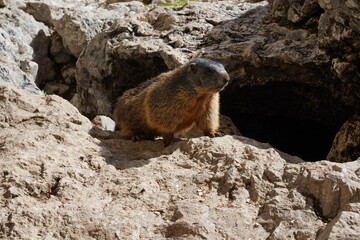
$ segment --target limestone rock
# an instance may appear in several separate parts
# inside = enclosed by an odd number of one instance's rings
[[[80,57],[77,63],[77,93],[71,101],[81,112],[91,117],[99,114],[110,115],[114,99],[126,90],[142,82],[163,72],[177,67],[188,60],[201,46],[203,36],[218,22],[233,18],[249,9],[230,8],[231,2],[224,2],[215,3],[204,3],[190,2],[181,8],[157,7],[136,16],[116,21],[112,27],[107,31],[99,34],[93,38]]]
[[[302,21],[306,21],[308,20],[312,17],[319,15],[322,11],[322,10],[319,5],[317,0],[304,0],[306,1],[300,0],[292,0],[290,6],[288,10],[288,19],[294,23],[298,23]]]
[[[107,29],[113,23],[115,19],[120,19],[147,10],[147,9],[141,2],[133,2],[117,3],[105,5],[105,1],[83,1],[77,2],[64,0],[62,1],[57,1],[50,0],[46,1],[27,1],[25,6],[21,8],[28,13],[34,16],[37,20],[42,22],[49,26],[54,27],[55,31],[62,37],[63,43],[67,50],[74,56],[78,58],[81,52],[86,46],[89,41],[98,33]]]
[[[224,134],[225,135],[233,135],[242,136],[242,135],[231,119],[228,117],[220,114],[220,125],[218,131]],[[204,133],[196,129],[196,127],[194,127],[192,128],[186,132],[175,134],[176,137],[184,138],[188,138],[199,137],[204,136]]]
[[[66,84],[71,84],[76,82],[76,80],[75,76],[76,70],[74,66],[70,65],[65,65],[61,70],[61,74]]]
[[[294,23],[299,23],[300,27],[307,28],[306,24],[314,25],[318,34],[319,47],[323,48],[332,57],[343,58],[339,60],[348,65],[347,69],[351,69],[351,72],[345,72],[338,77],[341,79],[359,79],[359,71],[357,61],[360,57],[358,53],[360,38],[360,24],[359,20],[360,16],[360,5],[359,1],[347,0],[349,1],[329,0],[270,0],[270,6],[275,17],[285,18]]]
[[[131,17],[116,20],[108,31],[100,33],[94,37],[78,60],[76,69],[77,91],[71,101],[81,112],[92,118],[99,114],[110,115],[114,99],[130,88],[165,71],[175,68],[191,57],[203,57],[215,60],[224,64],[232,79],[232,85],[225,90],[222,104],[224,111],[234,119],[241,119],[242,115],[250,113],[275,121],[274,115],[287,124],[285,119],[300,121],[297,125],[309,122],[326,126],[327,141],[318,156],[314,156],[312,160],[325,159],[335,132],[347,119],[359,109],[359,70],[356,66],[358,55],[355,47],[350,47],[343,56],[333,52],[324,45],[319,44],[319,36],[316,31],[321,32],[322,25],[317,26],[317,20],[324,11],[331,13],[316,1],[292,1],[270,1],[271,10],[290,9],[287,13],[287,18],[292,11],[297,27],[281,26],[272,19],[271,11],[265,1],[252,5],[242,2],[237,5],[231,2],[207,3],[190,3],[178,8],[158,7]],[[255,101],[248,90],[259,89],[260,93],[254,94],[259,99]],[[312,153],[314,144],[309,143],[307,152]],[[310,138],[300,129],[303,138]],[[297,143],[291,143],[290,149],[296,147]],[[266,131],[257,127],[259,134]],[[313,20],[315,25],[306,25]],[[289,132],[281,129],[277,132]],[[356,32],[356,26],[351,28]],[[243,122],[237,122],[238,127]],[[262,141],[272,141],[270,138]]]
[[[106,116],[98,115],[100,116],[96,116],[92,121],[93,124],[99,127],[104,130],[113,131],[115,130],[115,122],[110,118]]]
[[[53,57],[55,62],[58,63],[67,63],[67,62],[71,61],[71,54],[65,49],[61,36],[57,34],[54,34],[51,39],[50,52],[50,53]]]
[[[90,6],[78,9],[79,10],[71,9],[64,13],[59,19],[53,19],[52,22],[57,32],[59,33],[63,40],[64,45],[69,52],[77,58],[79,57],[81,52],[95,35],[100,32],[106,30],[111,26],[115,19],[117,19],[143,11],[146,9],[140,2],[130,2],[126,3],[118,3],[109,9],[100,8],[96,6]]]
[[[225,64],[233,80],[238,82],[239,86],[263,85],[270,81],[295,81],[290,76],[276,75],[277,73],[262,75],[260,67],[276,65],[276,69],[280,67],[279,61],[286,63],[281,67],[291,67],[298,64],[302,66],[302,78],[298,80],[304,83],[321,80],[310,78],[315,70],[310,68],[308,64],[314,61],[319,68],[327,63],[328,59],[324,51],[320,50],[317,44],[317,36],[304,29],[294,30],[282,27],[275,23],[262,24],[270,13],[268,6],[263,6],[248,12],[247,14],[236,19],[222,23],[209,32],[206,37],[208,47],[204,49],[200,56],[217,59]],[[238,61],[232,59],[236,57]],[[299,74],[295,74],[296,78]]]
[[[334,140],[332,147],[327,156],[327,160],[335,162],[346,162],[353,161],[360,158],[360,116],[354,116],[344,123],[340,130],[337,134]]]
[[[39,47],[42,46],[47,46],[48,41],[47,37],[48,33],[47,27],[43,24],[35,21],[33,17],[25,13],[16,7],[9,8],[0,8],[0,52],[0,78],[2,82],[10,82],[27,90],[41,94],[41,92],[35,84],[35,79],[51,78],[52,65],[51,61],[45,53],[46,49]]]
[[[348,118],[357,113],[359,108],[360,76],[357,53],[352,47],[342,49],[347,54],[335,53],[332,49],[319,44],[319,35],[303,23],[295,26],[280,26],[273,14],[272,9],[265,5],[249,11],[235,19],[223,22],[214,27],[205,37],[202,50],[194,56],[213,59],[222,63],[228,71],[232,81],[222,94],[222,112],[231,117],[244,135],[273,143],[277,148],[283,146],[297,155],[293,149],[300,148],[310,155],[314,152],[313,146],[319,142],[310,143],[306,151],[303,143],[313,138],[310,134],[314,134],[319,128],[309,132],[311,125],[327,126],[323,137],[327,139],[320,156],[313,156],[312,161],[325,159],[337,130]],[[296,2],[304,4],[316,3],[313,1],[271,1],[270,7],[284,2],[287,7]],[[296,143],[286,140],[282,141],[277,139],[292,139],[293,135],[303,139]],[[296,129],[308,122],[313,122],[296,133]],[[293,132],[287,137],[282,134],[288,131]],[[276,139],[272,138],[275,134],[282,132]],[[357,26],[351,28],[351,32],[356,32]],[[344,45],[333,42],[334,47]],[[271,131],[275,124],[279,129]],[[311,156],[302,156],[310,161]],[[312,16],[307,14],[306,20]],[[329,21],[326,26],[332,26]],[[266,134],[267,130],[272,133]],[[320,24],[318,28],[320,33]]]
[[[131,0],[106,0],[106,4],[111,4],[121,2],[128,2]]]
[[[78,19],[74,19],[72,15],[65,13],[61,18],[53,21],[53,23],[57,31],[63,38],[64,45],[67,50],[74,56],[78,58],[81,52],[85,47],[92,37],[102,30],[103,22],[99,22],[99,24],[96,22],[90,26],[86,25],[86,20],[81,19],[81,16],[78,16]]]
[[[0,7],[4,7],[8,4],[7,1],[9,0],[0,0]]]
[[[359,8],[358,1],[301,0],[270,1],[271,12],[265,1],[257,3],[224,1],[209,3],[189,3],[179,8],[157,7],[149,9],[138,2],[123,3],[101,0],[21,1],[8,1],[5,8],[0,9],[0,239],[203,239],[360,239],[359,207],[360,197],[359,120],[357,116],[348,118],[359,109],[359,72],[358,68]],[[178,66],[191,57],[205,57],[222,62],[231,76],[232,83],[223,94],[222,109],[235,113],[248,112],[255,115],[262,113],[275,120],[288,117],[300,118],[299,122],[309,119],[325,124],[333,122],[342,123],[349,118],[337,135],[327,159],[346,163],[323,161],[310,163],[280,151],[270,145],[237,134],[237,128],[230,128],[227,136],[212,139],[205,137],[181,139],[164,149],[162,140],[134,142],[121,139],[101,117],[102,128],[93,125],[79,110],[87,115],[110,114],[113,100],[124,91],[153,76]],[[13,85],[41,94],[34,82],[50,86],[56,76],[70,86],[77,83],[77,93],[72,101],[80,110],[56,95],[36,96]],[[287,9],[287,19],[299,24],[295,28],[281,26],[271,20],[271,14],[284,14],[283,7]],[[319,19],[319,25],[315,30],[301,24]],[[54,75],[54,63],[46,58],[49,54],[54,59],[58,70]],[[50,39],[47,27],[42,22],[56,30]],[[310,140],[308,135],[302,145]],[[75,57],[79,57],[75,68]]]
[[[56,73],[55,68],[55,64],[53,60],[49,58],[49,55],[50,41],[48,32],[40,31],[36,37],[30,44],[30,45],[33,49],[34,52],[33,57],[33,61],[37,63],[39,67],[38,70],[36,77],[36,84],[37,86],[41,86],[45,84],[47,82],[54,81]]]
[[[320,15],[322,11],[321,7],[319,5],[318,0],[269,0],[269,3],[272,10],[274,16],[279,17],[284,17],[291,21],[295,23],[304,22],[315,16]]]
[[[36,1],[26,1],[25,5],[22,8],[23,10],[34,17],[37,21],[42,22],[48,26],[49,26],[53,27],[52,18],[53,18],[52,13],[55,7],[58,11],[60,7],[55,6],[48,1],[44,2]]]
[[[357,203],[353,204],[349,204],[344,211],[340,212],[326,227],[319,235],[317,238],[318,240],[333,239],[357,239],[359,236],[360,227],[355,223],[360,217],[359,210],[360,212],[360,205]]]
[[[0,169],[2,177],[0,181],[0,238],[6,239],[43,238],[54,238],[58,239],[81,238],[111,239],[115,236],[120,239],[133,238],[156,239],[172,238],[193,239],[267,239],[323,239],[344,236],[355,239],[359,238],[358,206],[360,202],[360,161],[341,164],[326,161],[308,163],[279,151],[266,144],[241,136],[227,136],[213,139],[206,137],[177,141],[165,149],[161,141],[133,142],[121,139],[111,134],[99,134],[96,139],[90,135],[94,127],[88,119],[80,114],[78,110],[62,98],[54,95],[42,97],[32,94],[8,84],[0,84]]]
[[[315,22],[319,36],[319,42],[321,47],[335,51],[343,51],[350,48],[350,52],[359,48],[359,41],[360,25],[359,21],[360,11],[360,5],[359,1],[347,0],[348,1],[334,0],[270,0],[269,2],[272,12],[275,17],[285,18],[294,23],[304,23],[314,17],[318,19]]]
[[[360,16],[360,2],[355,0],[339,1],[341,0],[318,0],[321,7],[325,12],[321,16],[319,22],[319,36],[320,44],[325,47],[332,49],[342,43],[355,48],[359,48],[360,32],[360,24],[359,20]]]
[[[53,82],[49,82],[47,83],[46,83],[43,89],[47,94],[51,94],[62,95],[67,91],[69,90],[69,86],[64,84]]]

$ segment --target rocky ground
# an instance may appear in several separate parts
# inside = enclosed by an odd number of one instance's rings
[[[275,239],[360,239],[360,148],[359,91],[360,87],[359,64],[360,2],[356,0],[331,0],[299,1],[293,0],[192,2],[176,7],[164,7],[138,2],[98,1],[92,0],[72,1],[0,0],[0,239]],[[121,139],[111,130],[115,126],[99,117],[93,123],[89,120],[98,115],[110,115],[115,98],[125,90],[157,74],[175,68],[193,57],[207,57],[223,63],[233,80],[222,95],[222,112],[230,116],[240,132],[228,117],[222,117],[225,137],[211,138],[205,137],[181,138],[165,149],[161,140],[134,142]],[[315,162],[307,162],[296,155]]]
[[[341,164],[324,161],[308,163],[272,148],[269,144],[260,143],[246,137],[232,136],[211,139],[207,137],[180,140],[165,149],[161,141],[132,142],[120,139],[113,133],[96,127],[67,101],[54,95],[44,97],[31,94],[8,84],[2,84],[0,88],[1,128],[1,182],[0,239],[161,239],[165,238],[180,239],[240,239],[287,239],[358,239],[360,230],[359,220],[360,216],[360,166],[358,161]]]

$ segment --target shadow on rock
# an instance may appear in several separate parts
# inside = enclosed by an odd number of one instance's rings
[[[148,141],[134,142],[130,140],[126,140],[122,138],[115,132],[104,130],[98,127],[94,126],[89,132],[89,134],[99,140],[100,142],[102,156],[106,159],[107,164],[113,165],[115,168],[120,170],[130,168],[138,168],[150,163],[151,159],[170,154],[175,150],[176,146],[175,147],[173,143],[171,146],[164,148],[163,142],[161,139],[153,141]]]
[[[42,30],[40,30],[30,44],[30,45],[33,49],[34,53],[33,54],[34,60],[38,65],[38,70],[36,74],[33,74],[37,76],[36,77],[35,81],[37,86],[42,86],[47,82],[52,81],[55,77],[55,65],[53,61],[49,58],[49,54],[48,50],[50,46],[50,39],[48,35]]]

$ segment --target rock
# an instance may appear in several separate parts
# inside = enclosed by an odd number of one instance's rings
[[[291,5],[289,9],[288,10],[288,20],[289,20],[295,23],[298,23],[302,21],[306,21],[315,16],[319,15],[322,11],[322,10],[319,5],[317,0],[304,0],[306,1],[300,0],[294,0],[296,1],[291,1]]]
[[[331,148],[327,156],[327,160],[335,162],[347,162],[357,160],[360,156],[360,116],[354,116],[347,121],[346,121],[337,134],[335,138]]]
[[[193,2],[181,7],[157,7],[149,9],[138,2],[118,3],[102,0],[21,1],[13,0],[0,11],[0,239],[165,239],[360,239],[360,163],[358,147],[359,76],[358,63],[358,1],[302,0],[270,1],[271,11],[265,2],[256,3],[224,1],[209,3]],[[121,139],[107,122],[105,116],[98,117],[97,127],[78,111],[94,117],[100,113],[109,115],[115,98],[124,91],[162,72],[175,68],[190,58],[201,56],[224,63],[233,81],[222,93],[222,113],[228,113],[245,136],[235,136],[240,132],[225,118],[226,136],[216,138],[198,137],[180,139],[164,149],[162,140],[135,142]],[[268,144],[244,137],[254,131],[278,134],[276,139],[291,142],[303,149],[310,145],[309,152],[315,160],[324,159],[313,155],[330,138],[333,145],[328,157],[329,161],[305,162],[298,157],[287,154]],[[38,96],[15,86],[41,94],[34,80],[59,92],[71,92],[75,83],[78,90],[72,101],[79,109],[57,95]],[[296,26],[279,26],[271,14],[277,14],[297,23]],[[325,125],[331,127],[328,131],[317,140],[318,128]],[[47,27],[34,18],[57,30],[50,39]],[[264,122],[280,124],[280,128],[264,126]],[[308,129],[301,138],[294,133]],[[54,58],[56,71],[54,76],[54,63],[46,58]],[[333,135],[343,126],[333,142]]]
[[[319,5],[318,0],[268,0],[275,17],[279,17],[286,18],[294,23],[306,22],[308,20],[313,17],[322,14],[322,9]]]
[[[8,4],[7,1],[8,0],[0,0],[0,7],[4,7]]]
[[[273,16],[296,23],[302,24],[312,19],[320,19],[314,22],[316,28],[319,35],[319,44],[322,48],[330,50],[334,53],[337,51],[341,52],[347,49],[351,52],[359,48],[359,42],[360,24],[358,20],[360,15],[360,3],[356,1],[323,0],[270,0],[269,3],[272,10]]]
[[[98,115],[100,116],[96,116],[92,121],[93,124],[104,130],[113,131],[115,130],[115,122],[110,118],[106,116],[104,116]]]
[[[319,47],[325,50],[333,58],[340,58],[338,61],[343,62],[349,66],[347,67],[350,71],[343,72],[339,75],[340,71],[336,71],[340,79],[359,79],[359,69],[357,66],[358,53],[360,38],[360,24],[358,20],[360,15],[360,3],[357,1],[342,1],[336,0],[332,1],[328,0],[270,0],[270,5],[272,9],[273,16],[283,18],[294,23],[298,23],[300,27],[309,28],[309,26],[300,26],[304,23],[307,22],[315,28],[318,33],[318,37]]]
[[[55,68],[55,64],[49,57],[49,50],[50,40],[47,32],[41,31],[39,31],[37,37],[31,42],[30,46],[34,49],[33,59],[38,65],[39,66],[38,71],[36,77],[36,82],[37,86],[41,86],[50,81],[54,81],[55,75],[56,75]]]
[[[131,0],[106,0],[106,4],[111,4],[121,2],[128,2]]]
[[[314,32],[322,12],[317,1],[273,1],[269,3],[274,11],[286,6],[300,16],[297,28],[283,26],[271,21],[271,11],[265,2],[260,2],[254,5],[239,4],[235,7],[231,2],[207,3],[190,3],[180,8],[156,7],[133,17],[115,21],[109,31],[101,33],[94,37],[77,62],[77,92],[70,101],[82,112],[91,118],[99,114],[110,115],[114,100],[126,90],[148,79],[178,66],[193,57],[203,57],[215,60],[224,64],[232,79],[232,84],[222,95],[224,113],[236,120],[236,125],[242,127],[242,133],[250,137],[273,143],[279,148],[313,161],[325,159],[337,130],[350,116],[358,111],[359,85],[359,71],[356,65],[357,53],[351,53],[354,49],[348,51],[347,55],[334,57],[332,52],[319,44],[319,36]],[[320,140],[324,146],[313,149]],[[305,150],[300,143],[304,141],[308,142]],[[274,121],[279,129],[269,126]],[[311,25],[304,25],[312,21],[316,21]],[[288,132],[290,136],[284,136],[284,132]],[[284,127],[292,130],[284,131]],[[317,136],[309,137],[309,133]],[[316,157],[313,151],[318,151]],[[292,134],[298,136],[293,139]]]
[[[76,77],[77,81],[77,93],[71,101],[83,114],[93,117],[99,114],[110,115],[113,101],[126,90],[138,84],[163,72],[173,69],[186,62],[201,46],[203,36],[213,28],[213,23],[233,18],[247,10],[229,9],[231,2],[203,3],[190,2],[180,8],[156,7],[134,17],[116,21],[109,31],[101,33],[94,37],[78,60]]]
[[[126,3],[118,3],[109,9],[100,8],[96,6],[91,5],[77,9],[71,9],[59,18],[57,19],[53,19],[52,22],[56,30],[62,38],[65,47],[71,54],[77,58],[79,57],[81,52],[95,35],[100,32],[108,29],[114,20],[146,10],[146,7],[139,2],[130,2]]]
[[[220,124],[219,131],[225,134],[226,135],[235,135],[242,136],[242,135],[231,119],[231,118],[228,117],[223,115],[220,115]]]
[[[220,121],[219,132],[223,133],[225,135],[233,135],[242,136],[242,135],[230,118],[226,116],[220,114]],[[182,138],[191,138],[204,136],[204,133],[196,129],[196,127],[192,127],[191,129],[186,132],[180,133],[175,135],[175,137]]]
[[[117,138],[110,134],[99,134],[97,138],[90,136],[94,125],[69,103],[56,95],[42,97],[34,95],[8,84],[0,84],[0,136],[1,173],[0,184],[1,223],[0,238],[42,238],[53,237],[60,239],[74,237],[105,239],[116,237],[120,239],[135,237],[153,239],[171,238],[212,239],[280,239],[310,239],[343,236],[355,239],[359,238],[358,206],[360,202],[360,161],[341,164],[324,161],[313,163],[306,163],[299,159],[281,152],[266,144],[241,136],[229,136],[214,138],[203,137],[179,141],[164,149],[161,141],[133,142]]]
[[[46,83],[43,89],[46,93],[47,94],[51,94],[62,95],[67,91],[69,90],[69,86],[64,84],[53,82],[50,82]]]
[[[286,18],[293,23],[305,23],[307,20],[317,30],[318,34],[319,46],[328,52],[329,55],[334,58],[341,57],[340,61],[348,65],[352,72],[345,72],[338,77],[341,79],[359,79],[359,71],[356,60],[360,58],[357,53],[358,51],[360,39],[359,35],[360,31],[360,24],[358,20],[360,15],[360,2],[351,0],[343,2],[337,0],[333,1],[327,0],[285,0],[269,0],[274,17]]]
[[[222,113],[231,117],[241,132],[246,136],[270,143],[278,148],[308,160],[314,161],[325,159],[335,135],[338,130],[347,119],[358,112],[359,106],[360,76],[354,53],[342,56],[334,57],[334,52],[319,44],[319,36],[310,28],[300,24],[295,27],[281,26],[273,18],[272,11],[265,5],[250,11],[236,19],[223,22],[214,27],[205,37],[204,48],[194,56],[208,58],[222,63],[228,71],[232,81],[222,94]],[[311,5],[315,1],[271,1],[270,6],[274,8],[273,4],[301,2]],[[283,134],[287,131],[291,132],[287,137]],[[298,141],[292,142],[294,135]],[[320,148],[319,142],[324,142]],[[305,148],[304,142],[309,143]],[[315,157],[314,152],[319,152]],[[307,19],[313,15],[307,15]]]
[[[174,24],[176,24],[177,20],[177,19],[174,15],[167,13],[160,13],[157,17],[156,21],[154,23],[154,29],[160,31],[164,31],[169,30],[173,28]]]
[[[122,35],[128,36],[128,30],[124,29],[114,44],[106,43],[113,32],[107,32],[96,36],[77,62],[76,67],[77,93],[71,101],[79,110],[91,117],[98,114],[111,115],[112,103],[124,88],[135,82],[139,83],[151,77],[153,77],[168,69],[166,62],[172,67],[177,64],[179,66],[179,61],[173,49],[166,45],[162,44],[162,40],[158,39],[136,39],[136,43],[120,39]],[[114,32],[120,32],[122,28],[114,30]],[[107,79],[106,85],[103,85],[105,79]],[[135,58],[130,57],[135,55]]]
[[[94,35],[102,30],[103,21],[98,23],[93,21],[93,25],[87,26],[85,22],[86,20],[83,21],[79,15],[77,20],[71,14],[66,13],[59,19],[53,21],[55,27],[57,32],[63,37],[63,42],[66,49],[74,56],[78,58],[81,52],[85,47]]]
[[[319,235],[317,238],[318,240],[333,239],[358,239],[360,229],[355,220],[360,218],[359,210],[360,211],[360,204],[350,204],[346,207],[347,209],[341,212],[333,219],[331,221],[326,227]]]
[[[267,74],[261,77],[258,69],[266,64],[271,65],[276,65],[276,68],[280,67],[279,60],[290,65],[284,64],[283,67],[292,67],[296,64],[302,65],[302,71],[303,77],[300,81],[304,83],[316,81],[319,79],[310,79],[315,69],[311,69],[307,66],[309,62],[316,62],[317,66],[323,66],[327,63],[328,59],[325,53],[318,48],[317,41],[317,36],[304,29],[298,30],[289,29],[282,27],[275,23],[263,24],[264,20],[269,13],[269,9],[265,6],[249,12],[245,15],[234,20],[225,22],[217,26],[207,34],[206,38],[208,47],[204,49],[200,56],[216,59],[224,63],[228,70],[233,72],[231,76],[234,82],[240,81],[236,84],[242,86],[257,85],[263,85],[270,81],[297,81],[284,76],[274,75],[270,76]],[[233,57],[238,57],[240,61],[233,61]],[[243,68],[248,65],[249,67]],[[226,48],[226,51],[222,48]]]
[[[65,63],[70,62],[72,58],[70,54],[65,48],[63,44],[62,39],[58,34],[54,34],[51,39],[50,52],[50,53],[53,57],[55,62],[58,63]]]
[[[360,15],[360,5],[359,1],[355,1],[351,0],[346,1],[332,0],[333,1],[325,0],[318,0],[320,6],[325,12],[321,15],[318,28],[320,45],[327,48],[331,49],[338,48],[341,42],[345,47],[359,48],[360,32],[360,25],[359,21]]]
[[[29,74],[33,79],[36,79],[38,72],[38,64],[32,61],[26,60],[22,60],[24,61],[20,61],[20,69],[25,72]]]
[[[17,2],[15,1],[10,3],[15,5],[10,8],[1,8],[0,11],[0,49],[1,53],[0,64],[0,78],[2,82],[10,82],[14,84],[30,91],[42,94],[36,85],[34,80],[41,81],[45,78],[46,79],[51,78],[52,64],[46,53],[46,49],[39,47],[42,46],[47,46],[48,29],[43,23],[36,22],[34,18],[16,7]]]
[[[61,74],[66,84],[72,84],[76,82],[75,74],[76,72],[75,66],[71,65],[65,65],[61,70]]]
[[[52,8],[56,8],[56,10],[59,10],[59,7],[54,6],[51,1],[42,2],[34,1],[26,1],[26,4],[22,7],[22,11],[23,10],[34,17],[37,21],[42,22],[48,26],[53,27],[52,18],[53,18],[52,13],[55,10]]]
[[[91,1],[73,2],[64,0],[62,1],[55,1],[49,0],[44,2],[32,1],[27,1],[26,5],[22,7],[24,11],[34,16],[37,20],[42,22],[49,26],[54,27],[55,31],[61,36],[65,48],[74,56],[78,58],[81,52],[86,46],[89,41],[98,33],[107,29],[112,25],[115,19],[120,19],[147,10],[147,9],[141,2],[132,2],[116,3],[107,5],[102,1]]]

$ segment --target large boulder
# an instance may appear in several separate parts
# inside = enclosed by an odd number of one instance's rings
[[[323,239],[340,237],[357,240],[360,236],[359,212],[360,196],[360,160],[343,164],[326,161],[307,163],[298,158],[286,154],[270,146],[244,137],[228,136],[213,139],[206,137],[179,140],[165,149],[161,141],[132,142],[118,138],[114,133],[97,128],[73,106],[63,99],[55,95],[42,97],[30,93],[8,84],[0,84],[0,175],[0,239],[67,239],[71,238],[98,239],[129,238],[162,239],[167,238],[188,239]]]

